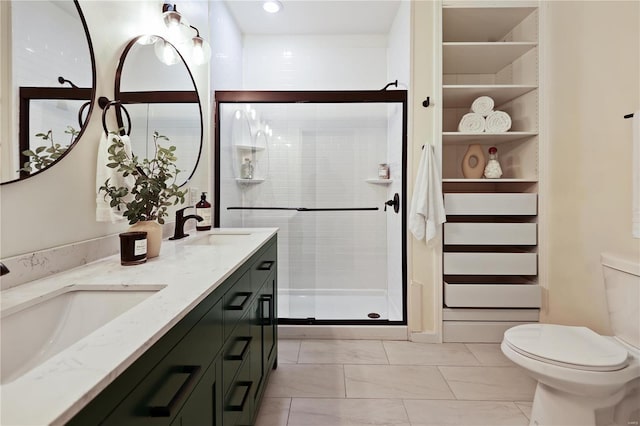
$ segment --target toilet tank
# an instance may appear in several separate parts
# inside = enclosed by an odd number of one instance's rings
[[[601,256],[609,315],[611,327],[615,336],[636,348],[640,348],[640,262],[621,258],[614,255],[603,253]]]

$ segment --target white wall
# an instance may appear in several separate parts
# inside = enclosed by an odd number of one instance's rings
[[[378,90],[387,84],[387,37],[383,35],[245,35],[244,39],[243,90]]]
[[[0,223],[1,235],[0,254],[2,258],[112,234],[127,228],[126,224],[107,224],[95,222],[95,191],[96,151],[101,130],[101,110],[95,105],[85,133],[74,149],[54,167],[25,181],[0,186]],[[115,71],[123,48],[130,39],[143,33],[155,33],[163,35],[164,29],[161,17],[160,3],[154,0],[142,1],[81,1],[80,4],[86,18],[94,48],[97,71],[97,96],[113,97]],[[207,2],[185,1],[180,4],[180,9],[204,34],[208,33],[207,12]],[[202,102],[206,126],[210,115],[209,100],[209,66],[191,67]],[[202,188],[208,186],[208,153],[204,152],[195,178],[196,184]],[[205,146],[208,146],[208,126],[205,130]]]
[[[607,334],[609,329],[600,257],[600,252],[610,252],[638,262],[640,258],[640,240],[631,238],[631,122],[622,116],[640,109],[640,3],[636,1],[548,2],[548,20],[544,35],[548,41],[545,71],[549,129],[548,142],[547,210],[544,214],[549,230],[543,237],[548,242],[548,303],[542,319],[547,322],[584,325]]]
[[[243,54],[242,35],[235,21],[224,2],[221,0],[214,0],[210,2],[210,27],[212,54],[211,67],[211,90],[242,90],[242,58]]]

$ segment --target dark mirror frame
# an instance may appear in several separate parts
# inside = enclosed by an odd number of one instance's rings
[[[120,90],[122,73],[126,58],[128,53],[141,37],[149,37],[145,35],[136,37],[127,44],[120,58],[116,72],[114,92],[115,100],[120,102],[121,105],[132,104],[174,103],[197,103],[200,117],[200,141],[197,158],[187,178],[178,186],[184,186],[191,180],[198,166],[202,153],[204,129],[202,106],[195,81],[192,73],[183,56],[174,45],[167,40],[160,36],[154,35],[153,37],[164,40],[173,47],[180,58],[190,77],[194,90],[192,91],[131,91],[123,92]],[[118,128],[125,128],[125,123],[122,116],[121,108],[116,108],[115,112]]]
[[[91,62],[92,82],[92,88],[64,87],[19,87],[19,134],[20,162],[21,167],[30,158],[21,153],[29,148],[29,136],[30,100],[54,100],[58,99],[81,100],[86,100],[89,108],[83,121],[82,116],[87,106],[82,107],[78,114],[78,119],[81,126],[77,136],[62,155],[45,168],[31,173],[20,171],[19,178],[0,183],[0,186],[21,181],[39,174],[58,164],[75,146],[83,135],[93,111],[96,92],[96,68],[94,50],[86,21],[78,0],[73,0],[85,33]]]

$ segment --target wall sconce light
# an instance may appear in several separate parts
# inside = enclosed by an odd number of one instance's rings
[[[189,26],[196,31],[196,35],[192,39],[192,60],[195,64],[200,65],[207,63],[210,59],[211,55],[211,48],[208,42],[201,37],[197,28],[193,26]]]
[[[164,22],[170,33],[170,37],[177,45],[187,45],[190,51],[189,52],[192,62],[197,65],[201,65],[206,63],[210,60],[211,54],[211,48],[208,42],[201,37],[197,28],[189,24],[185,17],[177,11],[176,5],[165,3],[162,8]],[[190,28],[196,31],[196,36],[190,37],[186,31]]]

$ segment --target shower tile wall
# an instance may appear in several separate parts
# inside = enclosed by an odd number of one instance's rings
[[[388,194],[385,187],[368,184],[365,180],[376,176],[378,163],[387,161],[387,130],[386,119],[323,119],[319,112],[319,120],[307,120],[269,121],[275,131],[268,148],[257,160],[265,174],[263,184],[236,184],[233,167],[221,167],[221,193],[231,195],[244,206],[304,207],[312,208],[353,207],[379,207],[380,211],[333,212],[257,211],[225,211],[227,205],[222,205],[222,226],[279,226],[279,288],[295,290],[309,289],[340,290],[387,290],[387,245],[386,214],[381,210]],[[334,105],[327,110],[336,110]],[[223,196],[223,202],[230,197]]]

